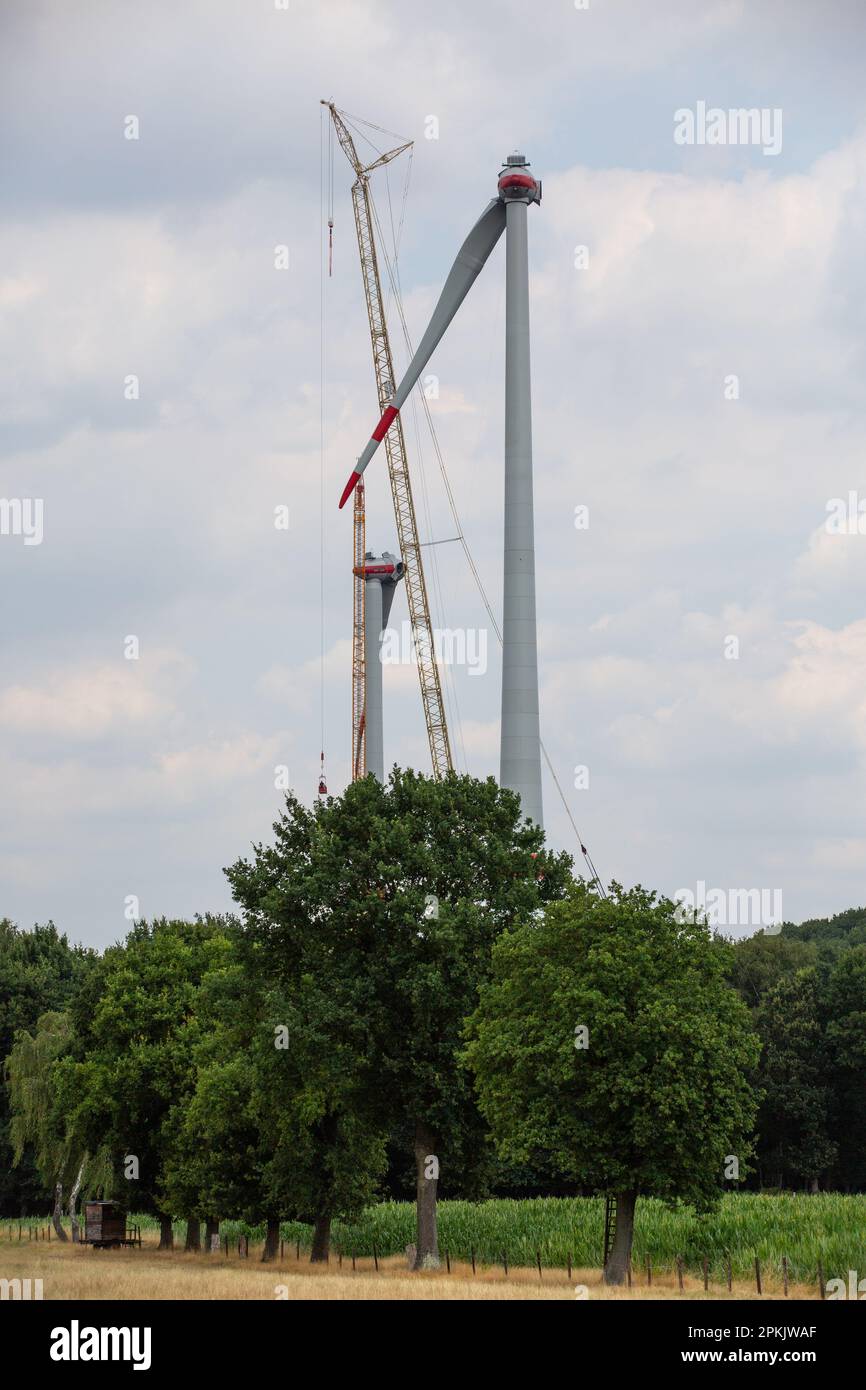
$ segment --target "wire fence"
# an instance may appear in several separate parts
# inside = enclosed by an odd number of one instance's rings
[[[503,1278],[537,1277],[539,1281],[573,1283],[576,1271],[584,1269],[569,1253],[564,1268],[546,1263],[539,1247],[535,1252],[534,1266],[525,1264],[525,1250],[516,1255],[505,1247],[493,1261],[470,1245],[469,1250],[440,1247],[439,1274],[477,1278],[500,1272]],[[735,1278],[731,1257],[724,1257],[720,1278],[717,1258],[702,1257],[698,1271],[681,1256],[677,1256],[672,1266],[669,1261],[656,1262],[647,1254],[639,1263],[627,1263],[624,1282],[627,1289],[658,1286],[660,1278],[675,1276],[677,1292],[734,1292],[735,1283],[739,1293],[745,1280]],[[757,1296],[779,1292],[786,1298],[794,1284],[812,1289],[816,1298],[826,1299],[827,1284],[822,1261],[818,1261],[810,1278],[793,1279],[789,1257],[770,1262],[754,1255],[750,1281]],[[186,1254],[249,1260],[258,1246],[264,1253],[265,1239],[256,1240],[241,1229],[213,1235],[209,1245],[204,1239]],[[393,1254],[383,1255],[373,1240],[371,1251],[334,1242],[327,1261],[341,1271],[380,1273],[385,1259],[389,1259],[388,1272],[394,1272]],[[59,1240],[53,1221],[30,1219],[4,1223],[8,1242],[49,1242]],[[282,1265],[288,1259],[298,1263],[308,1258],[313,1245],[299,1237],[290,1240],[280,1234],[278,1253],[274,1246],[270,1257]],[[141,1224],[135,1223],[127,1226],[128,1244],[144,1249]],[[185,1223],[173,1223],[173,1233],[183,1231]],[[65,1219],[61,1224],[65,1233],[72,1224]],[[77,1243],[88,1244],[81,1233]],[[407,1268],[412,1259],[413,1250],[407,1257]],[[180,1253],[179,1242],[172,1248]]]

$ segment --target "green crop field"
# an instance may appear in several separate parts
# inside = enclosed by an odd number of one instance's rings
[[[710,1277],[718,1283],[725,1278],[725,1259],[729,1256],[734,1278],[751,1278],[756,1257],[768,1274],[780,1273],[782,1257],[787,1257],[791,1280],[815,1282],[819,1260],[826,1278],[845,1277],[850,1268],[866,1276],[866,1195],[820,1194],[727,1194],[714,1214],[700,1219],[687,1209],[673,1210],[650,1198],[638,1202],[633,1259],[634,1269],[642,1269],[648,1256],[656,1270],[670,1270],[681,1255],[688,1270],[700,1275],[704,1258],[708,1259]],[[440,1247],[455,1259],[469,1260],[473,1247],[478,1262],[499,1263],[505,1251],[510,1266],[534,1264],[538,1251],[545,1267],[564,1267],[570,1257],[576,1267],[599,1266],[603,1233],[603,1202],[596,1198],[494,1199],[478,1203],[444,1200],[439,1203]],[[355,1225],[334,1224],[332,1244],[346,1255],[371,1256],[375,1247],[380,1256],[400,1254],[414,1240],[415,1212],[411,1203],[389,1202],[369,1208]],[[311,1227],[288,1222],[281,1227],[285,1240],[309,1246]],[[242,1231],[255,1240],[263,1238],[263,1228],[227,1221],[221,1224],[222,1235],[233,1238]],[[134,1217],[147,1229],[156,1224],[150,1217]]]

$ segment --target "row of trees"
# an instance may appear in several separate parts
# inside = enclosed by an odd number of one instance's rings
[[[750,1008],[762,1048],[757,1080],[763,1095],[757,1121],[756,1163],[758,1179],[771,1185],[823,1187],[860,1191],[866,1189],[866,910],[858,908],[825,920],[786,925],[779,936],[756,935],[737,944],[730,979]]]
[[[280,1219],[300,1219],[314,1226],[312,1259],[327,1258],[332,1220],[350,1220],[381,1192],[404,1191],[412,1167],[418,1208],[417,1268],[437,1262],[436,1193],[478,1196],[505,1183],[617,1193],[619,1218],[609,1278],[621,1278],[628,1257],[635,1200],[643,1192],[708,1207],[734,1166],[746,1178],[759,1103],[758,1162],[799,1181],[835,1171],[847,1152],[835,1135],[830,1069],[840,1067],[840,1039],[854,1046],[856,982],[866,973],[866,947],[764,937],[733,947],[642,889],[599,894],[573,877],[569,858],[545,851],[541,832],[520,821],[516,798],[493,783],[455,776],[438,783],[396,768],[386,788],[369,777],[309,810],[290,796],[269,843],[227,869],[239,916],[136,924],[125,941],[99,956],[72,948],[51,928],[0,932],[0,999],[21,984],[17,1003],[0,1018],[6,1062],[7,1141],[32,1192],[35,1168],[59,1205],[99,1189],[162,1218],[162,1244],[171,1244],[171,1218],[187,1219],[187,1244],[195,1247],[222,1215],[267,1222],[266,1259],[276,1252]],[[795,1110],[785,1090],[793,1053],[799,1060]],[[22,987],[26,952],[31,976],[45,987]]]

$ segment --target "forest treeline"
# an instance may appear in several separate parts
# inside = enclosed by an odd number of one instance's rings
[[[170,1241],[172,1217],[187,1219],[193,1246],[206,1222],[232,1216],[267,1224],[273,1244],[283,1218],[314,1225],[314,1256],[326,1254],[331,1219],[349,1219],[378,1198],[417,1196],[420,1252],[435,1255],[435,1198],[630,1190],[707,1205],[724,1188],[866,1189],[866,908],[729,942],[697,922],[681,923],[673,904],[641,889],[597,891],[574,877],[569,857],[545,850],[542,833],[519,821],[517,801],[493,782],[455,776],[440,784],[396,769],[385,789],[369,777],[309,810],[289,796],[273,839],[227,869],[237,914],[135,923],[124,940],[100,953],[70,943],[52,922],[26,930],[0,921],[0,1212],[7,1216],[75,1209],[87,1194],[117,1195],[129,1209],[157,1215]]]

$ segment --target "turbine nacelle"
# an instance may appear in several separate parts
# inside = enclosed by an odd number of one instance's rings
[[[498,184],[499,197],[504,201],[521,201],[541,203],[541,182],[536,180],[532,174],[527,159],[521,154],[516,152],[508,156],[505,164],[500,173]]]

